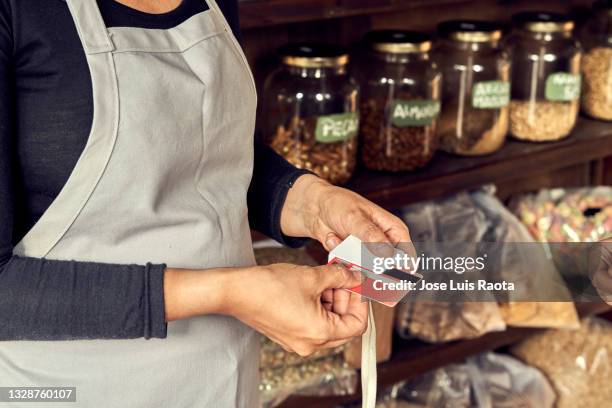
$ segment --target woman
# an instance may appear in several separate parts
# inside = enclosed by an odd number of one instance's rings
[[[232,24],[231,28],[214,0],[0,0],[0,353],[0,387],[77,387],[77,407],[252,407],[257,405],[258,342],[254,329],[304,356],[318,349],[337,346],[364,332],[367,314],[364,303],[340,289],[355,286],[360,280],[342,268],[283,265],[255,267],[248,224],[289,245],[299,245],[299,237],[317,238],[329,251],[351,233],[369,242],[408,243],[408,230],[397,218],[355,194],[297,170],[262,146],[253,147],[256,95],[248,65],[231,29],[236,29],[236,1],[220,3]]]

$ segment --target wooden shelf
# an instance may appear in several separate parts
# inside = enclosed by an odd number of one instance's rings
[[[415,172],[396,174],[359,169],[347,187],[386,208],[395,209],[415,202],[437,198],[463,190],[473,189],[485,183],[507,182],[541,173],[548,172],[578,164],[604,158],[612,155],[612,123],[579,118],[576,128],[569,138],[555,142],[533,143],[509,140],[501,150],[489,156],[473,157],[459,157],[440,152],[436,156],[426,168]]]
[[[512,328],[505,331],[492,333],[473,339],[440,344],[429,344],[417,341],[401,341],[394,343],[394,352],[390,361],[380,364],[378,370],[378,386],[380,390],[403,380],[410,380],[431,370],[442,367],[448,364],[462,361],[466,357],[512,345],[542,331],[542,329]],[[340,404],[360,400],[360,389],[355,394],[336,397],[291,397],[279,407],[285,408],[330,408]],[[581,317],[608,312],[610,307],[602,303],[582,303],[576,305]]]
[[[239,4],[241,28],[245,29],[290,23],[304,22],[334,18],[400,11],[420,6],[434,6],[469,2],[472,0],[245,0]]]
[[[390,210],[395,210],[412,203],[439,198],[464,190],[474,189],[486,183],[506,183],[528,178],[545,173],[606,158],[612,159],[612,124],[580,117],[572,135],[566,139],[555,142],[536,143],[522,142],[509,139],[501,150],[489,156],[473,157],[460,157],[438,152],[430,164],[425,168],[414,172],[394,173],[369,171],[360,167],[346,187]],[[253,238],[257,241],[265,239],[263,235],[254,232]]]

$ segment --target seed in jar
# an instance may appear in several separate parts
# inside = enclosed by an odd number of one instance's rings
[[[292,121],[288,129],[280,125],[270,140],[270,146],[294,166],[311,171],[334,184],[342,184],[348,181],[354,170],[356,163],[357,143],[355,137],[331,143],[322,143],[317,141],[315,135],[318,119],[316,117]]]
[[[596,47],[585,54],[583,58],[582,67],[584,86],[582,97],[582,102],[583,110],[589,115],[596,118],[607,120],[612,120],[612,48],[604,47]]]
[[[468,156],[488,154],[498,150],[503,145],[508,129],[508,106],[498,109],[477,109],[469,108],[460,118],[458,107],[450,106],[443,110],[439,124],[440,148],[446,152]]]
[[[391,171],[406,171],[422,167],[430,161],[437,148],[438,142],[435,132],[436,123],[432,119],[429,125],[417,126],[395,126],[388,116],[393,115],[387,108],[387,99],[372,98],[363,102],[361,109],[362,122],[361,133],[363,140],[362,160],[367,167],[374,170]]]
[[[539,101],[534,102],[528,101],[512,100],[510,106],[510,130],[512,135],[518,139],[532,141],[551,141],[561,139],[569,134],[573,128],[576,122],[578,110],[578,100],[567,102]]]

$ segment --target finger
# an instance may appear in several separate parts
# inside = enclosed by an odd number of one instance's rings
[[[331,312],[333,311],[334,294],[334,290],[332,289],[327,289],[322,293],[321,297],[321,301],[326,311]]]
[[[381,228],[362,212],[360,214],[351,218],[350,223],[350,227],[351,233],[361,240],[369,251],[373,254],[379,257],[392,257],[394,254],[394,246]]]
[[[323,245],[328,252],[331,251],[337,247],[342,241],[342,239],[336,234],[330,230],[326,232],[324,237],[321,241]]]
[[[325,303],[333,303],[334,299],[334,290],[332,289],[327,289],[322,293],[321,298],[322,302]]]
[[[315,234],[315,238],[319,241],[328,252],[332,250],[338,246],[346,237],[341,237],[334,231],[326,225],[324,223],[320,223],[317,229]]]
[[[368,313],[368,303],[363,301],[361,295],[352,293],[349,302],[349,307],[346,314],[342,315],[334,314],[334,323],[331,329],[331,339],[342,339],[350,337],[355,337],[361,335],[367,327]]]
[[[342,315],[348,313],[349,302],[351,293],[345,290],[333,290],[333,308],[332,310],[334,313]]]
[[[321,346],[322,349],[332,349],[343,346],[344,345],[352,341],[356,337],[351,337],[349,338],[336,340],[328,342]]]
[[[384,232],[387,237],[394,246],[402,251],[412,257],[416,257],[416,250],[413,244],[408,227],[400,218],[389,212],[375,205],[372,211],[372,219]]]
[[[361,273],[357,271],[351,271],[341,264],[333,264],[317,267],[317,269],[319,274],[320,288],[321,293],[328,289],[348,289],[356,287],[361,284]]]

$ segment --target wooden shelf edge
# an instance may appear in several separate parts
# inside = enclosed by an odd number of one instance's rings
[[[490,333],[474,339],[438,344],[426,344],[413,350],[397,350],[390,361],[380,364],[378,370],[379,389],[383,389],[400,381],[412,379],[427,372],[462,360],[467,357],[508,346],[516,343],[544,330],[536,328],[510,328],[505,331]],[[285,401],[280,407],[289,408],[331,408],[337,405],[357,401],[361,398],[359,388],[355,394],[345,396],[323,397],[308,397],[294,396]],[[576,307],[580,317],[603,314],[612,310],[610,306],[604,303],[577,303]]]
[[[250,0],[239,3],[240,20],[242,29],[249,29],[277,25],[355,16],[371,14],[387,13],[404,10],[419,6],[436,6],[446,4],[466,3],[473,0],[312,0],[308,1],[302,0]]]
[[[395,209],[416,202],[434,199],[461,191],[477,188],[483,184],[504,182],[534,174],[561,169],[570,166],[612,156],[612,124],[579,117],[578,125],[572,135],[563,141],[538,144],[509,140],[501,150],[493,155],[479,158],[463,158],[443,154],[435,159],[450,161],[467,163],[455,171],[432,171],[431,167],[412,173],[384,174],[361,169],[350,182],[347,187],[386,208]],[[373,186],[375,180],[379,185]]]

